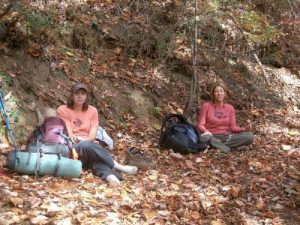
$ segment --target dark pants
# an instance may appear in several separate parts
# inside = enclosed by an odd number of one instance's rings
[[[212,135],[206,135],[206,134],[201,136],[201,140],[204,141],[211,139],[211,146],[219,149],[225,152],[228,152],[233,149],[241,146],[253,144],[254,136],[252,132],[241,132],[241,133],[226,135],[216,135],[210,136]]]
[[[99,145],[94,143],[90,141],[81,141],[81,142],[75,145],[74,146],[79,156],[79,160],[81,160],[84,168],[88,168],[91,169],[94,175],[99,177],[105,181],[106,177],[113,174],[120,178],[120,175],[118,174],[113,170],[114,166],[114,161],[112,157],[107,150],[103,149]]]

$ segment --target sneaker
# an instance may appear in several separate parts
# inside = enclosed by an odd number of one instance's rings
[[[118,187],[120,185],[120,181],[114,174],[110,174],[112,175],[108,175],[106,178],[106,182],[107,181],[110,187]]]
[[[151,169],[155,166],[154,165],[149,158],[145,156],[144,152],[136,149],[136,148],[133,147],[128,150],[126,160],[126,164],[135,166],[139,168],[139,169],[146,170]]]

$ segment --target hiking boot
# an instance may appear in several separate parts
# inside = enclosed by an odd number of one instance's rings
[[[126,160],[126,164],[135,166],[139,168],[139,169],[146,170],[151,169],[155,166],[154,165],[149,158],[145,156],[144,152],[136,149],[136,148],[133,147],[128,150]]]

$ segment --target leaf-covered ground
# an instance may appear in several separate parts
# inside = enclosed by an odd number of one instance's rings
[[[207,91],[206,84],[217,78],[223,79],[232,87],[233,103],[237,107],[238,119],[244,122],[248,117],[253,121],[255,137],[255,142],[250,151],[224,154],[214,149],[209,149],[201,153],[183,156],[158,148],[158,141],[160,125],[159,119],[170,112],[182,113],[184,103],[188,96],[189,77],[179,77],[173,70],[170,77],[163,64],[157,64],[148,59],[127,56],[131,39],[122,41],[114,25],[124,21],[146,30],[149,26],[147,17],[138,13],[143,1],[137,1],[126,7],[116,0],[89,1],[90,6],[76,1],[73,5],[63,1],[31,1],[23,0],[23,7],[18,8],[20,19],[11,41],[16,44],[24,42],[18,50],[9,47],[6,43],[0,48],[5,54],[0,56],[0,74],[9,85],[5,98],[9,111],[25,105],[25,110],[20,112],[26,121],[32,119],[32,101],[41,102],[45,105],[57,106],[65,101],[71,81],[84,80],[92,87],[93,101],[99,110],[101,121],[105,123],[116,144],[112,153],[118,161],[125,162],[127,149],[133,146],[144,151],[155,167],[132,176],[124,175],[121,187],[111,188],[98,178],[93,176],[90,171],[85,171],[80,179],[68,179],[56,177],[39,177],[18,174],[2,167],[5,162],[5,157],[10,148],[0,143],[0,224],[138,224],[198,224],[225,225],[229,224],[266,225],[293,225],[300,224],[300,162],[299,105],[300,83],[299,78],[283,68],[263,67],[272,86],[265,89],[260,67],[255,63],[243,62],[251,72],[248,78],[239,70],[224,76],[223,71],[216,75],[215,65],[211,65],[203,75],[200,83],[203,92]],[[190,49],[179,37],[176,43],[180,46],[172,53],[181,54],[182,58],[189,57]],[[72,30],[73,24],[86,25],[87,29],[77,28]],[[25,126],[20,129],[13,129],[16,133],[26,129],[25,135],[29,129]],[[284,103],[277,106],[275,100],[281,97]],[[135,15],[129,12],[130,7],[135,8]],[[16,15],[12,13],[7,16],[8,21]],[[142,42],[137,51],[144,51]],[[266,93],[275,98],[266,98]],[[152,4],[159,6],[158,1]],[[22,38],[30,40],[26,43]],[[174,1],[175,6],[180,1]]]
[[[0,183],[1,193],[0,224],[215,224],[298,224],[299,218],[300,190],[299,181],[300,173],[299,154],[299,131],[286,129],[271,129],[265,124],[264,133],[256,132],[256,143],[250,151],[225,154],[213,149],[207,150],[198,154],[184,156],[157,148],[157,137],[150,133],[138,140],[129,134],[124,135],[118,134],[117,146],[113,153],[118,160],[123,162],[125,158],[126,147],[136,141],[138,148],[144,150],[155,166],[150,170],[140,172],[133,176],[123,175],[124,179],[120,187],[113,189],[98,178],[93,176],[89,171],[85,171],[80,179],[67,179],[55,177],[47,177],[35,178],[31,176],[17,174],[6,170],[2,171]]]

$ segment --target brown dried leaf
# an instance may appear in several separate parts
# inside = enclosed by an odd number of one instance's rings
[[[213,220],[212,222],[211,220],[211,225],[224,225],[224,223],[219,220]]]
[[[10,202],[15,206],[19,206],[23,205],[23,201],[24,203],[23,199],[15,197],[11,198],[10,197]]]
[[[239,187],[232,186],[230,192],[231,195],[235,198],[237,198],[240,194],[241,188]]]
[[[192,211],[190,215],[194,220],[199,220],[200,218],[200,214],[196,211]]]
[[[156,216],[157,216],[155,211],[151,209],[144,209],[143,211],[143,215],[144,215],[147,221],[147,223],[151,223]]]
[[[186,160],[186,164],[188,168],[193,169],[194,169],[193,162],[190,160]]]

